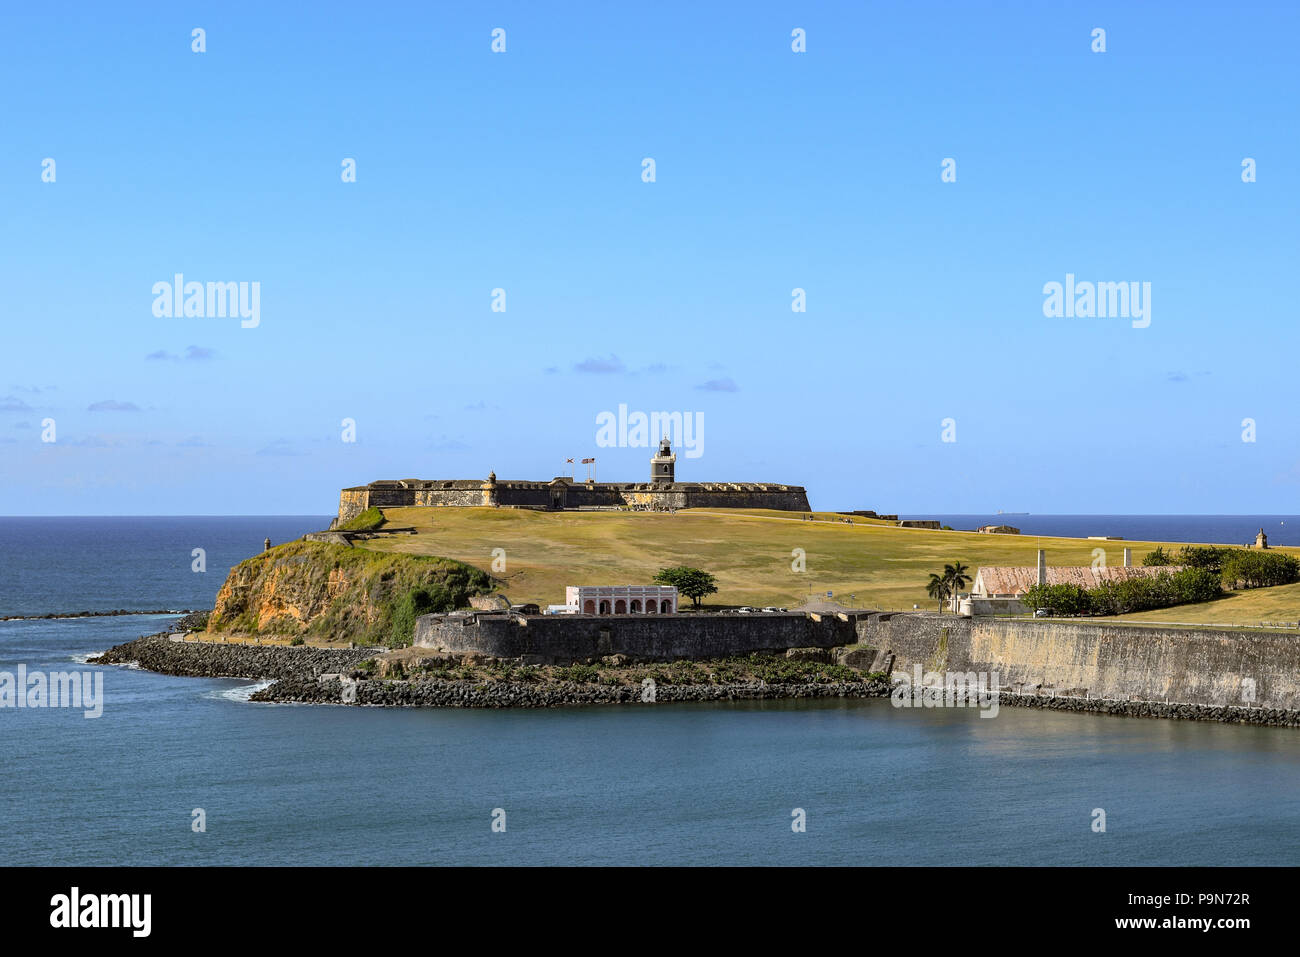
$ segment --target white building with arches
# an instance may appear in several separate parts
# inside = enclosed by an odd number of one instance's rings
[[[609,616],[635,615],[673,614],[677,612],[678,594],[676,587],[664,585],[620,585],[616,586],[566,586],[565,613]]]

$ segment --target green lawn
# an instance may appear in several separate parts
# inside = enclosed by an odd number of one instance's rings
[[[1227,625],[1256,625],[1260,623],[1287,622],[1294,626],[1300,619],[1300,583],[1273,587],[1239,591],[1217,601],[1172,607],[1120,616],[1115,620],[1151,621]]]
[[[824,522],[801,521],[798,513],[757,510],[682,510],[674,514],[647,512],[550,512],[479,508],[401,508],[383,510],[390,526],[415,526],[419,534],[358,542],[365,548],[451,557],[491,571],[494,549],[505,549],[503,589],[513,601],[533,601],[543,605],[563,602],[566,584],[646,584],[660,568],[685,563],[714,573],[721,590],[708,601],[720,605],[793,605],[829,590],[846,603],[890,609],[935,608],[923,589],[930,573],[958,559],[969,566],[972,579],[979,565],[1035,565],[1037,548],[1044,547],[1051,565],[1092,564],[1094,549],[1103,548],[1108,564],[1122,564],[1124,546],[1132,547],[1135,563],[1161,543],[1110,541],[909,529],[856,518],[851,526],[832,513],[816,513]],[[796,547],[806,555],[806,571],[791,570]],[[1277,601],[1300,608],[1297,591]],[[1300,617],[1300,610],[1276,618]]]

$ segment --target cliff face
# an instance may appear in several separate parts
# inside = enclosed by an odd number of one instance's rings
[[[288,635],[372,644],[409,644],[415,616],[433,611],[449,610],[466,605],[470,596],[492,591],[492,580],[485,572],[454,560],[380,553],[339,545],[298,541],[269,550],[234,566],[219,592],[208,627],[209,633]]]

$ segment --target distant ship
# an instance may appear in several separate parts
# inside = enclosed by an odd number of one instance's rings
[[[1028,512],[1010,512],[999,509],[996,513],[997,515],[1020,516],[1027,516],[1031,514]]]

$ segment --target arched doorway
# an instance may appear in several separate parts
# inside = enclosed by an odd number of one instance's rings
[[[640,614],[642,610],[641,600],[637,599],[631,599],[630,610],[632,614]]]
[[[656,602],[652,599],[646,600],[645,609],[645,614],[656,614]]]
[[[672,605],[671,600],[666,599],[661,602],[660,609],[661,613],[668,614],[672,612]]]
[[[584,614],[592,615],[596,614],[596,605],[594,600],[589,599],[585,602],[583,610]]]
[[[610,604],[609,600],[601,600],[599,604],[599,615],[610,615]]]
[[[614,612],[616,614],[622,615],[627,613],[627,602],[623,599],[617,599],[615,603]]]

